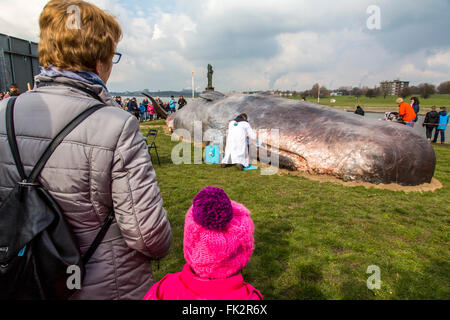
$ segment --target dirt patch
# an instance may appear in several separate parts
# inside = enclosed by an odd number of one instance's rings
[[[161,125],[140,125],[141,129],[162,129],[164,133],[165,134],[169,136],[173,135],[172,134],[167,125],[165,125],[159,124]]]
[[[291,203],[289,206],[289,210],[290,209],[300,208],[304,206],[304,203],[300,202],[293,202],[295,203]]]
[[[144,129],[158,128],[166,125],[140,125],[141,128]]]
[[[432,143],[432,145],[437,146],[448,148],[450,147],[450,141],[446,141],[444,144],[438,143]]]
[[[320,182],[329,183],[333,183],[341,185],[348,187],[357,187],[361,186],[367,189],[373,188],[394,191],[402,191],[406,193],[415,192],[433,192],[444,187],[436,178],[432,179],[431,183],[426,183],[421,185],[415,186],[403,186],[395,183],[389,184],[374,184],[363,182],[348,182],[344,181],[332,176],[324,175],[315,175],[304,172],[296,171],[290,171],[283,169],[279,169],[278,175],[286,175],[297,176],[305,178],[309,180]]]

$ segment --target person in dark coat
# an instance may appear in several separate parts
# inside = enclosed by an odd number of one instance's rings
[[[416,97],[412,97],[411,100],[411,106],[413,107],[415,114],[416,112],[416,117],[413,121],[413,127],[418,120],[420,108],[419,102],[420,103],[418,98]]]
[[[436,106],[432,106],[432,111],[431,111],[426,114],[424,122],[422,126],[426,128],[426,134],[427,140],[431,141],[432,136],[433,134],[433,130],[437,130],[436,129],[439,124],[439,121],[440,117],[438,112],[436,110]]]
[[[122,96],[121,98],[121,96],[118,96],[114,97],[115,102],[121,107],[123,108]]]
[[[362,116],[366,115],[365,114],[364,110],[360,107],[362,106],[357,106],[357,108],[355,112],[355,114],[361,115]]]
[[[187,103],[187,102],[182,95],[181,95],[178,101],[179,108],[177,109],[179,110],[183,108]]]
[[[137,99],[133,97],[128,103],[127,107],[128,111],[132,114],[139,120],[139,109],[136,100]]]

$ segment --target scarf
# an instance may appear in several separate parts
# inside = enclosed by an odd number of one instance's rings
[[[40,67],[40,75],[47,76],[52,78],[57,77],[65,77],[76,80],[84,82],[90,84],[98,84],[103,86],[107,91],[107,88],[105,84],[98,75],[92,72],[76,71],[71,71],[63,69],[58,68],[53,66],[46,67],[48,68]]]

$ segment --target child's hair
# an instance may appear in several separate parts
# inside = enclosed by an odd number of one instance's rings
[[[231,201],[223,189],[215,187],[205,187],[193,198],[193,204],[186,214],[184,234],[184,257],[194,272],[200,277],[210,279],[225,279],[240,272],[248,263],[254,248],[254,225],[250,215],[250,211],[241,204]]]

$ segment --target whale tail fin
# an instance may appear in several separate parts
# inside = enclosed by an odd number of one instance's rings
[[[155,101],[153,97],[143,92],[141,93],[151,100],[152,104],[153,105],[155,110],[159,117],[163,119],[167,119],[167,115],[168,117],[167,111],[165,111],[163,107],[159,105],[159,103]]]

